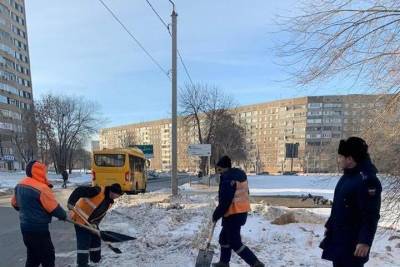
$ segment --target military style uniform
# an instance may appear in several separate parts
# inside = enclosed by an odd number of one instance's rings
[[[340,179],[335,189],[334,198],[331,214],[325,226],[327,231],[326,236],[321,245],[323,251],[322,258],[333,262],[334,266],[353,267],[363,266],[368,260],[369,256],[363,258],[354,256],[357,244],[367,244],[370,248],[373,242],[380,216],[381,197],[382,187],[380,182],[376,175],[377,171],[369,159],[351,169],[345,169],[344,174]]]

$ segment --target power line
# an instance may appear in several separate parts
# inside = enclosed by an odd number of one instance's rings
[[[107,10],[112,16],[122,27],[135,42],[144,52],[159,69],[169,78],[167,79],[171,79],[171,78],[168,71],[165,70],[161,65],[146,49],[139,41],[124,24],[117,16],[107,5],[103,0],[99,0],[99,1]]]
[[[170,34],[171,36],[171,32],[169,31],[169,27],[167,23],[166,23],[155,9],[152,4],[151,4],[149,0],[146,0],[146,1],[150,7],[157,16],[163,25],[166,27]]]
[[[149,0],[146,0],[147,3],[164,26],[166,28],[172,38],[171,30],[170,32],[169,26],[162,18],[155,8],[153,6]],[[186,74],[191,84],[194,85],[194,84],[190,75],[187,67],[185,63],[184,62],[183,57],[182,57],[180,52],[178,48],[177,52],[178,56]]]

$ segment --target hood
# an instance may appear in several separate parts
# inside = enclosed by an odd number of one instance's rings
[[[376,167],[372,162],[369,156],[368,158],[361,162],[359,167],[362,174],[368,177],[371,176],[376,176],[377,172],[378,174],[378,170]]]
[[[221,180],[226,180],[224,179],[232,180],[236,181],[243,182],[247,180],[247,176],[245,172],[243,170],[236,168],[231,168],[225,172],[221,175]]]
[[[31,178],[36,180],[41,183],[51,186],[48,180],[47,175],[47,167],[43,164],[39,162],[35,161],[33,161],[28,164],[26,168],[26,175]]]

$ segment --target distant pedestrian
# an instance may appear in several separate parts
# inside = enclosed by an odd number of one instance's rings
[[[113,204],[115,199],[121,196],[123,192],[119,184],[116,183],[109,186],[101,187],[96,186],[94,187],[82,186],[78,187],[73,191],[68,200],[68,207],[71,211],[71,219],[79,224],[97,228],[99,224]],[[96,263],[100,262],[101,258],[101,241],[99,237],[91,232],[79,226],[75,225],[76,238],[77,242],[77,261],[78,267],[87,267],[89,260]]]
[[[31,161],[26,168],[26,176],[15,188],[15,193],[12,198],[11,203],[14,208],[19,211],[20,225],[24,243],[27,249],[27,254],[26,267],[36,267],[41,265],[44,267],[55,267],[55,253],[53,244],[51,238],[48,225],[51,221],[52,216],[59,218],[61,220],[65,220],[68,216],[62,207],[57,202],[51,189],[52,185],[48,183],[47,174],[47,169],[45,165],[36,161]]]
[[[62,188],[67,188],[68,176],[69,176],[68,173],[66,169],[64,169],[61,174],[62,175],[63,183]]]
[[[326,230],[325,237],[320,246],[323,250],[322,258],[333,262],[333,267],[362,267],[369,259],[369,255],[376,231],[380,215],[381,195],[382,189],[381,184],[376,175],[377,170],[371,161],[368,151],[368,146],[363,139],[356,137],[351,137],[346,140],[341,140],[338,150],[340,167],[343,169],[343,175],[338,182],[335,189],[333,204],[330,216],[325,226]]]
[[[232,250],[236,252],[245,262],[251,266],[258,267],[262,267],[265,265],[260,262],[250,249],[242,243],[240,232],[242,226],[245,225],[247,219],[247,215],[250,210],[249,190],[246,173],[238,168],[232,168],[231,159],[227,156],[223,156],[218,162],[216,166],[216,173],[220,174],[219,194],[218,192],[219,203],[213,214],[213,221],[216,222],[222,218],[222,229],[219,238],[219,242],[221,249],[220,261],[217,263],[213,263],[213,267],[229,267]]]

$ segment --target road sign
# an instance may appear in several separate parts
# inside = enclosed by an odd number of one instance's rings
[[[298,151],[299,143],[287,143],[285,144],[286,152],[286,158],[298,158]]]
[[[143,151],[144,154],[147,159],[149,159],[154,158],[153,145],[136,145],[136,147]]]
[[[5,155],[1,157],[0,156],[0,160],[3,161],[14,161],[15,159],[14,155]]]
[[[188,146],[188,154],[191,156],[205,156],[210,157],[211,155],[211,144],[193,144]]]

